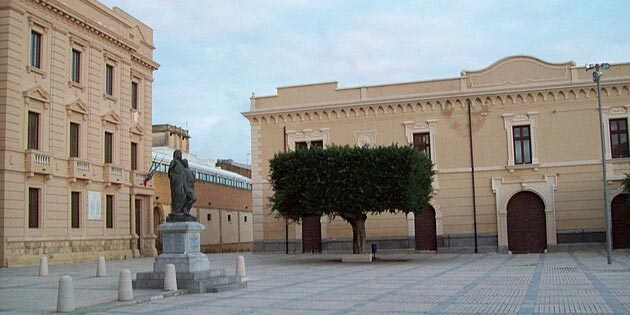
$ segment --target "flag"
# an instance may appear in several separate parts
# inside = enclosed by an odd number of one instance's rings
[[[164,157],[162,157],[162,160],[158,163],[155,162],[157,157],[157,155],[152,162],[150,169],[145,178],[143,183],[145,187],[147,184],[152,178],[164,159]]]

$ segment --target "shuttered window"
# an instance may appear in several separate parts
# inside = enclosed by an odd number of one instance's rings
[[[74,157],[78,158],[79,156],[79,137],[80,125],[75,123],[70,123],[70,137],[69,141],[70,149],[70,157]]]
[[[71,227],[74,228],[80,228],[80,192],[71,192]]]
[[[39,228],[40,207],[39,204],[39,195],[40,189],[36,188],[29,188],[29,198],[28,211],[29,209],[28,218],[28,224],[29,228]]]
[[[28,140],[27,149],[39,150],[39,114],[34,112],[28,111]]]

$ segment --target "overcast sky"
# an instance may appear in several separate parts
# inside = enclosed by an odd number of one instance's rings
[[[189,128],[191,136],[191,151],[204,158],[229,158],[241,162],[250,162],[250,124],[240,113],[249,110],[249,96],[254,91],[258,96],[276,94],[275,87],[338,80],[341,87],[458,77],[461,70],[480,69],[503,57],[520,54],[532,55],[550,62],[574,61],[579,65],[589,62],[630,62],[630,1],[525,1],[380,1],[260,0],[256,1],[166,0],[99,0],[109,7],[118,6],[154,29],[155,59],[162,66],[154,73],[153,124],[167,123]]]

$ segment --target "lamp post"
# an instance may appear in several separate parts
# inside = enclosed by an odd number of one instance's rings
[[[602,113],[601,94],[600,79],[602,75],[602,70],[607,70],[610,68],[610,64],[606,63],[598,63],[594,64],[587,64],[585,67],[586,71],[595,70],[593,73],[593,80],[597,86],[598,105],[600,125],[600,138],[602,161],[604,197],[604,201],[606,237],[607,261],[608,265],[612,263],[612,251],[611,228],[611,218],[609,202],[608,203],[607,171],[605,151],[604,128],[603,114]]]

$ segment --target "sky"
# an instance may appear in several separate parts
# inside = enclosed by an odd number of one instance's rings
[[[169,123],[189,129],[191,137],[191,152],[202,158],[227,159],[245,163],[250,163],[250,123],[240,114],[249,110],[251,92],[259,96],[276,94],[276,87],[322,82],[339,81],[339,87],[346,87],[459,77],[461,71],[481,69],[502,58],[513,55],[531,55],[550,62],[574,61],[579,65],[595,62],[630,62],[630,1],[423,1],[267,0],[246,1],[180,0],[98,0],[110,7],[117,6],[154,29],[154,59],[162,66],[154,72],[153,93],[153,124]]]

